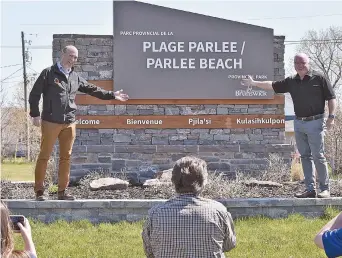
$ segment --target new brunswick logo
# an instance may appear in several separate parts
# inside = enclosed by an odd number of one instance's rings
[[[235,96],[246,96],[251,97],[253,96],[258,97],[262,97],[267,96],[267,92],[262,90],[253,90],[252,86],[250,85],[249,85],[246,90],[236,90],[235,92]]]

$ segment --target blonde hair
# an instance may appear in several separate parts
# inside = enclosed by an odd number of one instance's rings
[[[1,201],[1,252],[1,257],[6,258],[29,258],[29,254],[25,251],[22,251],[14,250],[14,244],[13,233],[11,225],[11,223],[9,215],[9,211],[7,207],[3,201]]]

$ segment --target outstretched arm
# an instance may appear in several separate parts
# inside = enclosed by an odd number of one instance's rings
[[[255,86],[262,89],[267,90],[274,90],[275,93],[285,93],[289,92],[289,79],[287,78],[283,79],[285,80],[275,81],[256,81],[250,76],[249,75],[246,79],[242,79],[241,84],[248,87],[249,86]]]
[[[105,90],[95,85],[88,82],[84,79],[80,77],[79,78],[79,91],[95,97],[100,99],[105,100],[117,99],[121,101],[125,101],[129,99],[128,95],[123,93],[122,90],[114,92]]]
[[[273,90],[272,83],[272,81],[257,81],[253,80],[251,76],[249,76],[245,79],[242,79],[241,84],[245,86],[255,86],[265,90]]]

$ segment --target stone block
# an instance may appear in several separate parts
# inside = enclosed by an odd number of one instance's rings
[[[156,146],[139,146],[129,145],[126,145],[122,146],[115,146],[115,153],[155,153],[156,151]]]
[[[211,162],[206,165],[208,165],[208,169],[210,170],[225,171],[230,171],[230,164],[226,163],[216,162]]]
[[[107,172],[111,170],[111,164],[105,163],[94,163],[92,164],[84,164],[82,165],[82,169],[87,169],[91,171],[107,171]]]
[[[126,160],[118,159],[113,159],[112,162],[112,171],[121,171],[121,170],[126,168]]]
[[[92,153],[99,153],[103,152],[112,153],[114,152],[114,146],[112,145],[91,145],[87,146],[87,152]]]
[[[223,129],[210,129],[210,134],[223,134]]]
[[[199,153],[204,152],[239,152],[240,150],[240,149],[239,145],[235,144],[237,145],[224,145],[220,146],[216,145],[217,146],[211,145],[213,146],[207,145],[202,145],[198,146],[198,151]]]
[[[83,153],[87,152],[87,146],[78,145],[74,145],[72,151],[74,153]]]
[[[108,157],[98,157],[98,162],[101,163],[111,163],[112,161],[110,156]]]
[[[229,141],[230,139],[230,135],[212,135],[215,137],[213,139],[217,141]]]
[[[196,146],[192,146],[174,145],[159,145],[161,146],[156,146],[156,152],[176,153],[197,153],[198,147]]]
[[[127,143],[131,142],[131,138],[133,138],[129,135],[120,134],[116,134],[112,137],[114,137],[114,142],[117,142],[115,143],[120,142]]]
[[[152,144],[155,145],[165,145],[169,144],[169,141],[167,135],[166,137],[162,137],[154,136],[152,138]]]

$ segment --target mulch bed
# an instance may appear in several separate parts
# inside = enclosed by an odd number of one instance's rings
[[[145,188],[138,186],[131,186],[124,190],[107,190],[91,191],[89,188],[89,183],[87,182],[76,186],[68,187],[68,192],[76,197],[76,199],[168,199],[174,195],[174,191],[169,189],[166,190],[159,187],[153,187]],[[276,188],[255,186],[246,188],[233,196],[222,196],[219,198],[293,198],[295,192],[304,191],[304,184],[297,182],[285,184],[281,187]],[[1,199],[34,199],[33,183],[14,183],[7,181],[1,181]],[[57,199],[56,193],[49,193],[51,199]],[[337,192],[331,192],[332,197],[339,196]],[[211,197],[203,194],[204,197]]]

